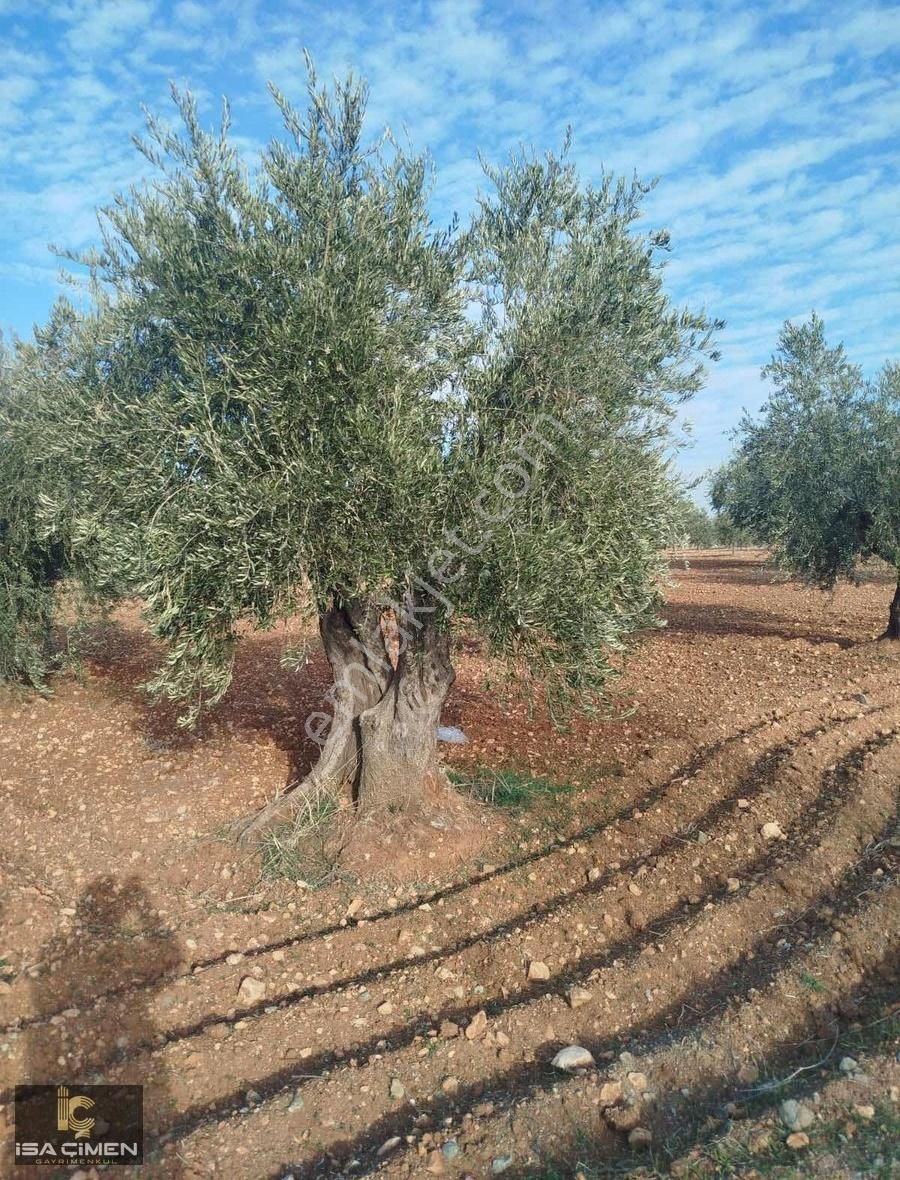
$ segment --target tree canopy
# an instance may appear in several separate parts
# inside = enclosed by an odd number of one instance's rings
[[[735,455],[714,477],[712,503],[735,523],[768,540],[780,564],[814,585],[830,589],[839,578],[855,578],[859,561],[879,557],[900,573],[900,364],[886,363],[874,380],[865,381],[861,368],[848,361],[842,345],[828,347],[823,321],[815,313],[807,323],[784,325],[776,352],[762,374],[772,382],[772,392],[758,419],[745,417],[738,431]],[[898,586],[887,634],[900,638],[900,590]]]
[[[265,628],[311,603],[337,678],[331,707],[355,727],[336,759],[360,789],[360,720],[395,702],[389,745],[402,746],[397,710],[407,677],[420,680],[406,706],[449,688],[448,630],[458,618],[480,629],[496,652],[555,693],[578,696],[601,688],[629,635],[653,622],[673,502],[668,426],[677,406],[700,386],[718,323],[672,303],[663,283],[667,235],[638,228],[645,185],[604,175],[596,186],[583,183],[567,156],[516,154],[502,167],[486,166],[486,189],[468,226],[436,229],[429,216],[430,169],[388,135],[373,143],[364,138],[365,87],[351,78],[328,91],[310,75],[308,110],[299,112],[273,90],[285,127],[250,171],[230,140],[227,109],[217,132],[205,131],[191,96],[175,93],[180,122],[174,130],[151,118],[141,149],[158,170],[153,183],[120,195],[101,214],[102,243],[89,257],[96,298],[86,317],[58,307],[50,328],[19,348],[3,371],[11,393],[0,425],[4,472],[24,458],[21,504],[4,477],[0,516],[15,521],[6,562],[22,567],[21,552],[53,553],[99,598],[135,594],[169,652],[152,687],[197,706],[218,699],[227,687],[239,623]],[[17,592],[4,611],[18,623],[11,663],[41,674],[36,632],[47,606]],[[387,607],[400,622],[401,660],[385,657],[379,621]],[[27,584],[45,587],[40,558]]]

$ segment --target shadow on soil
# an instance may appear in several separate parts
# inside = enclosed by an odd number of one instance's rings
[[[627,1030],[628,1048],[633,1053],[651,1052],[664,1046],[684,1022],[694,1038],[728,1005],[746,1000],[752,989],[763,991],[785,965],[785,953],[772,936],[763,936],[753,947],[754,959],[742,959],[723,968],[702,986],[695,985],[656,1016]],[[439,1126],[445,1117],[458,1118],[476,1102],[490,1097],[496,1112],[509,1109],[519,1101],[561,1086],[560,1074],[547,1063],[558,1044],[539,1045],[534,1052],[540,1060],[531,1065],[520,1064],[462,1088],[454,1096],[436,1095],[427,1106],[433,1125]],[[881,866],[884,876],[866,888],[862,866],[854,865],[832,889],[825,890],[808,911],[802,932],[804,943],[830,935],[834,916],[850,915],[860,910],[867,895],[888,886],[890,878],[889,856],[885,854],[870,858],[866,872]],[[330,1147],[327,1158],[301,1170],[287,1162],[270,1176],[309,1175],[323,1167],[336,1173],[351,1160],[358,1160],[357,1175],[376,1166],[378,1147],[388,1139],[409,1132],[409,1115],[405,1112],[392,1112],[375,1121],[355,1138]],[[622,1035],[607,1038],[583,1037],[581,1042],[599,1061],[622,1049]],[[171,1130],[179,1138],[210,1117],[208,1107],[190,1113]],[[897,964],[896,950],[890,950],[876,966],[874,971],[890,973]],[[483,1005],[490,1018],[513,1006],[509,1002],[499,1001]],[[214,1119],[239,1113],[241,1107],[216,1105]],[[896,815],[879,836],[879,845],[897,833]],[[705,1082],[713,1095],[721,1092],[722,1076]],[[269,1085],[268,1079],[254,1087],[265,1095]],[[326,1063],[306,1064],[314,1073]],[[437,1019],[454,1017],[452,1013],[441,1013]],[[803,1038],[792,1034],[791,1045]],[[388,1043],[395,1048],[395,1038],[387,1036]],[[815,1014],[810,1017],[810,1027],[814,1027]],[[702,1095],[704,1088],[702,1082],[697,1094]],[[825,909],[817,914],[814,907]]]
[[[677,849],[685,838],[676,833],[663,836],[651,850],[585,883],[516,913],[489,929],[468,936],[417,959],[417,966],[435,963],[467,949],[505,937],[518,926],[547,919],[564,906],[602,891],[616,878],[634,871],[649,858]],[[576,841],[588,838],[612,823],[627,818],[660,800],[671,786],[696,773],[705,762],[766,723],[756,723],[703,750],[656,788],[591,830],[583,829],[564,841],[429,896],[431,904],[451,897],[469,888],[563,850]],[[801,741],[825,732],[825,726],[818,725],[770,749],[754,760],[728,793],[694,817],[685,830],[710,829],[729,812],[737,798],[750,798],[774,785],[779,769],[792,755]],[[842,802],[867,754],[895,739],[892,731],[886,731],[848,752],[823,777],[818,795],[806,805],[803,832],[796,835],[799,843],[808,842],[822,823]],[[283,1008],[408,969],[409,959],[404,957],[348,977],[338,977],[327,985],[300,988],[273,1001]],[[340,924],[301,936],[280,940],[243,952],[247,959],[306,943],[340,932]],[[577,978],[562,977],[552,982],[561,993],[586,970],[627,952],[635,943],[631,937],[605,948],[595,959],[581,961]],[[223,1018],[214,1012],[198,1022],[170,1030],[164,1039],[170,1043],[195,1037]],[[653,920],[654,936],[698,907],[679,902],[665,914]],[[782,855],[776,845],[745,867],[745,873],[758,874],[767,871]],[[547,990],[545,984],[535,984],[512,997],[506,1006],[512,1008]],[[387,910],[367,919],[368,924],[400,915],[421,905],[421,897],[400,908]],[[235,1019],[259,1018],[272,1003],[271,999],[235,1012]],[[193,970],[221,965],[230,952],[226,950],[214,958],[192,964]],[[100,993],[108,1001],[138,985],[126,985],[121,994],[111,989]],[[116,1053],[106,1063],[149,1046],[131,1043],[127,1054]],[[458,1022],[476,1011],[459,1010],[447,1017]],[[20,1027],[26,1028],[46,1020],[46,1016],[28,1018]],[[866,715],[882,713],[886,707],[876,706],[866,710]],[[736,901],[738,895],[725,895],[724,902]],[[173,979],[180,971],[175,967],[167,976]],[[839,719],[849,724],[857,718]],[[822,812],[813,823],[817,810]]]
[[[318,755],[318,746],[305,735],[304,720],[314,711],[330,709],[324,697],[331,685],[331,674],[316,636],[290,637],[309,641],[308,661],[300,672],[283,666],[282,655],[290,640],[283,634],[256,634],[237,644],[233,679],[222,701],[204,712],[195,729],[188,732],[176,724],[184,705],[178,702],[152,700],[143,687],[157,671],[163,648],[145,631],[110,620],[91,629],[84,645],[86,662],[102,679],[126,696],[137,712],[139,732],[152,751],[188,749],[213,738],[228,736],[251,741],[263,735],[271,739],[289,758],[285,787],[302,780]]]
[[[834,632],[814,629],[803,624],[791,625],[788,620],[763,612],[755,612],[735,607],[715,607],[673,603],[669,602],[664,609],[668,632],[672,634],[723,636],[747,635],[758,638],[773,637],[789,640],[800,640],[813,644],[834,644],[845,649],[855,646],[859,641],[848,638],[842,631],[843,624],[837,624]]]
[[[513,996],[497,998],[478,1005],[452,1006],[380,1035],[363,1044],[342,1047],[339,1057],[334,1051],[283,1068],[251,1082],[263,1102],[287,1089],[301,1086],[323,1072],[347,1068],[347,1050],[362,1064],[386,1040],[394,1051],[410,1044],[437,1021],[450,1020],[464,1027],[482,1006],[490,1018],[496,1018],[527,1004],[549,990],[564,992],[573,983],[582,983],[591,970],[619,958],[627,963],[637,958],[645,947],[685,922],[702,909],[704,902],[675,905],[642,933],[629,936],[605,948],[602,953],[580,961],[576,971],[562,972],[549,983],[523,988]],[[652,1034],[661,1039],[687,1020],[692,1028],[751,987],[763,988],[784,963],[784,952],[777,945],[777,937],[771,934],[762,935],[753,948],[754,960],[733,963],[719,971],[704,987],[693,987],[645,1025],[629,1030],[629,1043]],[[430,1112],[436,1120],[463,1109],[487,1092],[500,1094],[503,1105],[511,1105],[512,1099],[546,1089],[559,1082],[559,1075],[543,1061],[532,1066],[521,1066],[465,1088],[453,1097],[436,1096]],[[826,889],[796,918],[807,941],[829,932],[835,914],[854,912],[867,892],[863,863],[849,869],[835,887]],[[181,1112],[164,1137],[179,1140],[206,1123],[246,1113],[246,1081],[239,1090],[213,1103],[205,1103]],[[383,1141],[406,1130],[408,1115],[394,1112],[377,1121],[359,1137],[330,1152],[337,1164],[372,1154]],[[883,874],[874,888],[884,888],[892,879],[880,843],[895,835],[898,822],[894,816],[877,839],[879,854],[869,857],[865,872],[881,866]],[[584,1042],[597,1058],[614,1049],[621,1038],[615,1037],[599,1042],[594,1038]],[[749,866],[751,874],[769,869],[777,856],[769,852]],[[194,1033],[194,1029],[179,1029],[168,1036],[179,1040]],[[551,1046],[542,1046],[536,1051],[541,1059],[549,1054]],[[719,904],[732,904],[736,895],[724,895]],[[826,913],[817,914],[814,907],[827,905]],[[365,979],[368,973],[361,973],[354,981]],[[865,756],[859,751],[853,752],[856,759]]]
[[[843,1053],[868,1048],[896,1049],[900,1018],[881,1015],[897,997],[892,985],[900,966],[897,951],[888,951],[850,992],[831,1000],[836,1012],[812,1012],[803,1024],[794,1028],[791,1041],[754,1063],[760,1079],[751,1086],[734,1072],[706,1080],[685,1095],[678,1089],[660,1094],[655,1102],[642,1112],[641,1124],[653,1132],[653,1150],[629,1148],[623,1136],[611,1135],[600,1118],[571,1127],[549,1153],[535,1139],[531,1154],[537,1162],[506,1171],[513,1180],[560,1180],[580,1172],[591,1179],[667,1175],[673,1161],[683,1158],[685,1170],[678,1175],[728,1177],[760,1172],[753,1167],[768,1162],[787,1165],[792,1170],[777,1175],[794,1175],[796,1156],[783,1142],[787,1133],[778,1122],[767,1143],[750,1150],[741,1132],[743,1122],[768,1114],[785,1098],[805,1099],[830,1079],[843,1076],[837,1067]],[[875,1175],[864,1159],[858,1175]]]
[[[181,958],[181,950],[171,931],[162,924],[140,879],[134,875],[121,880],[105,874],[92,880],[74,903],[70,928],[62,931],[44,946],[40,958],[42,973],[32,982],[33,1006],[41,1025],[26,1033],[24,1072],[19,1084],[105,1084],[105,1067],[114,1056],[131,1053],[134,1046],[153,1045],[161,1040],[150,1013],[150,996]],[[144,1087],[145,1134],[151,1138],[176,1115],[163,1068],[143,1058],[132,1076],[117,1076],[116,1082],[140,1084]],[[115,1015],[95,1018],[93,1011],[98,993],[111,986],[128,989],[128,1001],[116,1007]],[[181,1175],[180,1167],[173,1163],[172,1180]],[[41,1169],[49,1179],[54,1170]]]

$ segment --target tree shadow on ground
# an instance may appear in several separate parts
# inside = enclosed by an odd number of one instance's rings
[[[900,959],[891,947],[854,988],[832,999],[831,1005],[810,1012],[806,1020],[792,1030],[791,1039],[752,1063],[759,1078],[751,1085],[739,1069],[704,1079],[686,1094],[677,1089],[660,1094],[642,1113],[641,1125],[651,1130],[655,1146],[651,1151],[629,1147],[624,1136],[614,1134],[599,1120],[572,1123],[548,1152],[538,1137],[531,1146],[537,1162],[507,1170],[506,1175],[518,1180],[540,1177],[549,1180],[584,1172],[595,1178],[657,1175],[680,1158],[688,1170],[677,1174],[730,1176],[744,1173],[744,1168],[733,1170],[723,1140],[734,1148],[734,1159],[741,1156],[742,1124],[769,1114],[784,1098],[807,1099],[827,1080],[842,1076],[838,1065],[845,1051],[858,1052],[860,1047],[895,1049],[895,1022],[885,1021],[882,1014],[896,1003],[894,984]],[[771,1137],[772,1153],[792,1163],[796,1156],[782,1144],[787,1131],[776,1129]],[[765,1163],[745,1149],[747,1176],[753,1163]],[[718,1157],[723,1166],[712,1167],[711,1160]],[[758,1154],[763,1157],[767,1149],[760,1144]],[[720,1148],[707,1158],[706,1149]]]
[[[673,1036],[698,1035],[725,1009],[765,990],[785,965],[784,953],[769,932],[755,941],[752,958],[731,963],[648,1020],[629,1029],[627,1047],[634,1053],[652,1053],[669,1044]],[[459,1088],[454,1095],[435,1094],[427,1110],[435,1126],[448,1116],[458,1119],[476,1102],[488,1096],[501,1111],[560,1086],[560,1074],[549,1065],[549,1056],[560,1046],[553,1042],[535,1046],[535,1064],[521,1064]],[[802,929],[802,940],[811,943],[831,934],[833,917],[857,913],[870,893],[885,888],[892,864],[888,852],[882,852],[888,874],[866,889],[859,880],[863,865],[853,865],[834,888],[828,888],[812,902]],[[391,1137],[405,1134],[409,1126],[406,1112],[391,1111],[377,1119],[354,1138],[329,1145],[328,1160],[333,1172],[345,1167],[350,1160],[358,1160],[363,1173],[377,1165],[377,1148]],[[598,1061],[619,1052],[623,1045],[623,1033],[606,1037],[586,1036],[579,1039]],[[292,1070],[287,1067],[271,1078],[254,1080],[254,1088],[267,1098],[286,1086]],[[189,1133],[210,1114],[208,1106],[184,1114],[182,1122],[171,1131],[177,1138]],[[897,962],[897,949],[889,947],[873,971],[893,977]],[[521,1002],[518,998],[485,1003],[483,1007],[491,1019]],[[220,1118],[239,1110],[242,1098],[236,1094],[215,1107],[215,1116]],[[451,1019],[462,1026],[473,1013],[440,1012],[433,1019]],[[303,1064],[310,1073],[320,1073],[330,1063],[308,1060]],[[878,838],[892,838],[896,831],[897,817],[893,817]],[[285,1163],[272,1177],[300,1170],[295,1163]],[[722,1086],[721,1074],[706,1080],[706,1086]],[[396,1034],[388,1034],[385,1038],[394,1050],[399,1042]],[[353,1054],[362,1061],[368,1056],[364,1048]],[[570,1161],[562,1175],[574,1174]],[[802,1036],[790,1037],[793,1049]],[[702,1096],[703,1082],[694,1093]],[[427,1023],[415,1030],[424,1034]]]
[[[118,693],[124,693],[136,711],[138,728],[146,743],[155,751],[187,749],[214,738],[231,737],[251,741],[265,735],[288,757],[287,786],[301,780],[318,757],[319,747],[306,735],[304,721],[312,712],[331,712],[327,695],[333,679],[316,633],[258,633],[242,637],[237,645],[233,678],[221,702],[204,710],[193,730],[178,726],[178,718],[185,708],[184,702],[152,699],[144,687],[157,671],[165,651],[136,618],[125,623],[114,619],[91,628],[83,649],[87,666]],[[304,646],[306,663],[299,669],[286,667],[282,660],[284,649],[292,644]]]
[[[662,612],[667,621],[667,631],[671,634],[722,636],[744,635],[759,638],[773,637],[789,640],[802,640],[812,644],[835,644],[842,648],[852,648],[859,641],[849,638],[837,628],[843,625],[837,624],[834,632],[815,628],[801,623],[794,625],[787,619],[761,611],[753,611],[735,607],[687,604],[668,602]]]
[[[245,1106],[248,1084],[267,1102],[288,1089],[297,1089],[318,1076],[348,1068],[348,1055],[363,1064],[387,1042],[394,1052],[413,1043],[433,1025],[447,1019],[464,1028],[481,1008],[491,1021],[527,1006],[550,990],[563,996],[574,982],[583,986],[591,971],[619,958],[625,965],[638,959],[645,947],[684,923],[705,904],[705,899],[695,903],[677,904],[640,933],[633,932],[594,955],[580,960],[576,969],[560,973],[551,983],[521,987],[511,994],[467,1004],[451,1004],[361,1042],[355,1042],[301,1061],[294,1060],[266,1075],[245,1080],[239,1088],[211,1103],[206,1101],[182,1111],[167,1133],[179,1141],[205,1123],[237,1115]],[[645,1048],[663,1044],[686,1019],[693,1028],[749,993],[750,989],[764,990],[784,965],[784,954],[770,930],[754,941],[752,956],[728,964],[628,1033],[630,1044],[646,1041]],[[889,841],[896,835],[897,815],[893,815],[875,839],[870,856],[849,867],[841,877],[811,900],[795,924],[795,937],[811,942],[831,933],[834,917],[857,912],[867,894],[885,888],[893,877]],[[513,1068],[461,1087],[454,1095],[439,1094],[433,1098],[430,1113],[435,1120],[460,1113],[486,1093],[502,1095],[503,1104],[547,1090],[559,1083],[559,1074],[548,1066],[549,1057],[560,1045],[537,1045],[534,1065],[516,1064]],[[393,1110],[374,1121],[354,1139],[331,1145],[328,1152],[338,1164],[372,1155],[386,1139],[405,1132],[407,1114]],[[621,1046],[621,1033],[606,1038],[591,1034],[581,1041],[597,1058]],[[778,854],[769,851],[748,867],[747,878],[762,875],[776,863]],[[196,1027],[173,1030],[169,1041],[181,1041],[198,1033]],[[344,987],[367,981],[368,972],[342,981]],[[866,888],[866,877],[878,867],[884,874]],[[282,1009],[297,1002],[299,995],[279,1000]],[[733,893],[722,897],[720,905],[735,904]],[[384,968],[372,968],[371,977],[383,976]],[[243,1020],[259,1013],[243,1011],[239,1015]]]
[[[153,1142],[176,1113],[163,1068],[144,1054],[131,1065],[128,1059],[128,1047],[158,1043],[160,1036],[149,1013],[152,995],[183,957],[177,940],[161,922],[140,879],[134,875],[120,880],[103,874],[93,879],[74,904],[69,923],[42,948],[42,971],[32,984],[32,1010],[40,1023],[28,1030],[22,1084],[107,1084],[112,1081],[143,1086],[145,1143]],[[104,1019],[103,1002],[97,1003],[97,996],[112,987],[127,992],[127,999]],[[183,1174],[177,1158],[167,1159],[158,1174],[175,1180]],[[107,1062],[114,1057],[124,1061],[111,1077]]]
[[[686,553],[669,558],[669,568],[675,579],[684,574],[703,574],[703,580],[716,584],[748,585],[761,586],[777,581],[787,580],[770,563],[765,553],[736,557],[695,556]]]

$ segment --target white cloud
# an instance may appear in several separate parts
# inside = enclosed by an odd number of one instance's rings
[[[567,121],[575,125],[575,158],[587,177],[597,177],[602,166],[663,178],[647,202],[648,223],[669,227],[675,247],[667,277],[680,302],[703,305],[729,321],[721,343],[726,360],[711,373],[709,389],[691,408],[697,441],[690,464],[722,450],[721,432],[762,395],[757,375],[786,316],[806,315],[813,303],[828,314],[828,326],[866,366],[878,363],[900,329],[896,137],[900,108],[892,53],[900,42],[900,6],[851,0],[837,9],[802,0],[746,6],[734,0],[569,0],[537,0],[526,6],[471,0],[317,6],[309,0],[58,0],[42,6],[0,0],[5,29],[0,54],[0,252],[6,287],[35,302],[42,282],[47,305],[55,266],[43,251],[47,240],[81,247],[96,235],[94,207],[143,175],[144,164],[131,148],[130,134],[141,129],[140,102],[166,113],[168,79],[189,83],[200,95],[204,117],[214,118],[220,92],[233,97],[239,150],[247,157],[279,127],[262,83],[270,77],[301,102],[305,84],[301,48],[309,47],[325,80],[351,65],[371,83],[370,127],[389,123],[437,160],[436,220],[443,224],[453,209],[467,211],[482,180],[476,149],[497,160],[523,141],[542,149],[559,145]],[[5,305],[0,321],[17,312]]]

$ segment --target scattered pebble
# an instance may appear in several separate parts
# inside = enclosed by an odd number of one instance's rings
[[[568,993],[568,1000],[571,1008],[575,1009],[589,1003],[593,997],[593,993],[583,987],[573,986]]]
[[[553,1067],[565,1072],[589,1068],[595,1066],[595,1061],[591,1053],[580,1045],[570,1045],[559,1051],[552,1060]]]
[[[790,1131],[802,1131],[813,1125],[815,1118],[815,1112],[809,1107],[793,1099],[789,1099],[782,1102],[780,1106],[781,1117],[784,1124]]]
[[[614,1106],[607,1108],[603,1113],[604,1119],[611,1128],[622,1133],[629,1133],[640,1125],[641,1113],[640,1104],[624,1107]]]
[[[252,976],[247,976],[242,979],[237,992],[237,997],[240,1002],[246,1005],[252,1005],[259,1002],[265,997],[266,991],[266,986],[265,981],[257,979]]]
[[[448,1160],[454,1160],[460,1153],[460,1148],[456,1139],[448,1139],[443,1145],[441,1149],[444,1158]]]
[[[470,1041],[474,1041],[482,1039],[486,1033],[488,1025],[488,1020],[486,1012],[482,1009],[474,1016],[466,1028],[465,1033],[465,1037]]]

